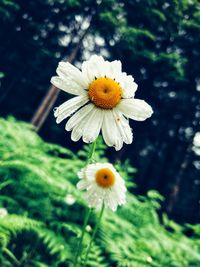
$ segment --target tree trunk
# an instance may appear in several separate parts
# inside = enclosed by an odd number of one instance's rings
[[[31,120],[31,122],[35,127],[36,131],[39,132],[48,116],[53,107],[54,104],[60,92],[59,88],[58,90],[54,85],[51,85],[48,90],[47,93],[43,99],[41,103],[34,114]],[[82,45],[83,40],[87,34],[91,24],[90,24],[88,28],[85,31],[82,36],[81,36],[79,41],[66,61],[70,63],[73,63]]]

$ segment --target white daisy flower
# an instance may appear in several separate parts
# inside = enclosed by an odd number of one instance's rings
[[[109,208],[113,211],[116,211],[118,205],[122,205],[126,203],[126,199],[125,192],[126,194],[126,189],[124,181],[119,174],[115,169],[112,164],[108,163],[97,163],[88,165],[79,172],[78,175],[81,180],[78,182],[77,187],[80,191],[86,189],[85,196],[86,201],[87,201],[89,206],[99,209],[104,202],[105,207]]]
[[[60,105],[55,111],[56,122],[59,123],[70,116],[71,117],[66,124],[65,129],[72,132],[71,137],[73,141],[77,141],[82,137],[83,141],[87,143],[94,142],[101,130],[105,143],[109,146],[114,146],[116,150],[120,150],[124,143],[128,144],[132,143],[133,135],[128,120],[130,118],[138,121],[142,121],[150,117],[153,112],[151,106],[147,104],[144,100],[134,98],[137,86],[132,76],[122,72],[121,61],[114,61],[110,62],[106,61],[100,56],[94,55],[87,61],[83,62],[81,71],[69,63],[64,62],[60,62],[56,71],[58,76],[52,77],[51,82],[56,87],[76,96]]]

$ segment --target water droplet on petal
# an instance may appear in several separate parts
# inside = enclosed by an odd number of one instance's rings
[[[120,117],[117,117],[116,120],[118,122],[120,122]]]

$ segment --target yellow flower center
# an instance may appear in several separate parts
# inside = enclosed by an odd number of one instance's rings
[[[106,188],[111,187],[115,182],[115,176],[113,172],[108,168],[101,168],[103,169],[98,170],[96,174],[96,181],[99,186]]]
[[[98,107],[105,109],[111,109],[115,107],[119,102],[121,98],[122,94],[122,90],[119,84],[114,80],[110,78],[105,78],[98,78],[93,81],[89,86],[89,96],[91,101]]]

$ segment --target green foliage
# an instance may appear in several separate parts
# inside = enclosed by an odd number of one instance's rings
[[[139,186],[143,191],[154,186],[159,189],[170,199],[169,189],[177,188],[176,178],[183,160],[182,155],[186,154],[188,143],[191,143],[195,132],[199,130],[199,67],[200,55],[199,51],[200,35],[200,0],[117,0],[28,0],[24,1],[16,0],[0,0],[0,49],[1,53],[0,86],[0,101],[1,113],[4,117],[11,113],[18,118],[30,121],[49,85],[50,77],[54,74],[58,61],[68,58],[79,48],[75,61],[79,67],[81,61],[87,59],[90,54],[101,54],[112,60],[118,59],[122,61],[123,70],[132,75],[139,86],[136,97],[147,100],[153,107],[154,115],[145,125],[145,129],[141,128],[134,124],[136,136],[139,130],[140,138],[135,138],[134,147],[128,146],[126,150],[133,162],[143,170],[140,175]],[[177,219],[187,221],[198,221],[198,212],[199,190],[198,186],[193,186],[198,178],[198,170],[192,162],[182,176],[177,205],[173,204],[171,209]],[[56,127],[53,119],[50,115],[47,123],[45,123],[42,133],[48,140],[65,145],[65,132],[62,127]],[[57,105],[66,97],[61,92]],[[177,148],[173,165],[170,159],[174,156],[174,146]],[[85,32],[85,37],[83,43],[79,45],[80,38]],[[149,179],[145,179],[146,172],[151,179],[152,183],[148,183]],[[156,168],[151,167],[154,162],[158,162]],[[75,147],[68,139],[68,146]],[[192,150],[189,158],[194,158]],[[144,151],[142,158],[139,151]],[[187,192],[193,192],[188,197]],[[186,134],[190,130],[191,136]],[[85,31],[88,24],[89,30]],[[173,201],[167,199],[168,203]],[[137,153],[132,153],[133,149]]]
[[[76,154],[55,144],[46,143],[36,134],[31,126],[22,122],[17,122],[12,117],[7,120],[0,118],[0,129],[1,133],[0,140],[0,179],[1,185],[0,206],[7,209],[8,215],[0,217],[0,264],[5,267],[18,266],[44,267],[49,266],[55,267],[72,266],[74,252],[77,246],[77,239],[80,235],[85,211],[87,207],[80,193],[75,187],[78,179],[76,173],[85,163],[88,153],[88,145]],[[105,214],[96,239],[92,247],[87,266],[94,267],[106,267],[110,266],[127,267],[140,267],[147,266],[164,267],[200,266],[200,256],[198,236],[199,232],[199,226],[190,225],[183,227],[163,216],[163,224],[161,224],[157,211],[163,198],[155,191],[149,191],[146,197],[136,196],[130,193],[127,194],[127,204],[114,213],[106,209]],[[124,164],[117,162],[116,167],[125,179],[129,188],[134,187],[133,178],[135,171],[127,160]],[[93,212],[83,246],[83,256],[96,220],[96,212]],[[103,142],[98,140],[96,156],[97,160],[106,161]],[[188,238],[184,233],[186,229],[192,230],[192,237]]]

